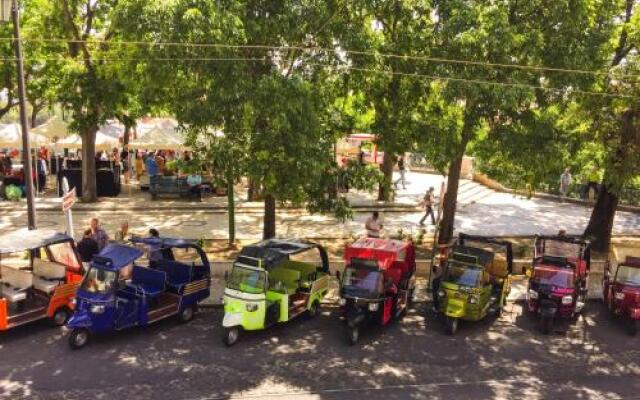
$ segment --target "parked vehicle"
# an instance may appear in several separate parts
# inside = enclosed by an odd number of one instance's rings
[[[264,329],[276,324],[289,321],[303,313],[314,318],[319,312],[320,303],[328,291],[329,268],[328,257],[325,249],[317,244],[297,241],[272,239],[244,247],[234,263],[230,274],[226,275],[226,286],[224,294],[224,313],[223,326],[225,330],[223,340],[227,346],[231,346],[237,342],[241,331],[251,331]]]
[[[603,295],[604,303],[612,314],[617,316],[624,320],[629,334],[636,335],[640,327],[640,249],[612,244],[609,260],[605,266],[603,288]]]
[[[92,334],[101,334],[119,331],[136,326],[144,326],[176,315],[183,322],[191,321],[197,309],[198,303],[210,296],[210,265],[204,252],[195,242],[177,239],[157,238],[134,239],[135,243],[151,246],[162,254],[162,258],[150,261],[149,266],[136,265],[136,261],[143,255],[143,251],[137,248],[119,244],[110,244],[95,257],[78,290],[76,310],[67,325],[72,331],[69,337],[69,344],[72,349],[84,348]],[[174,250],[195,251],[197,261],[190,262],[176,261]]]
[[[393,240],[370,238],[362,238],[345,248],[345,270],[341,278],[339,273],[337,278],[341,281],[340,296],[340,302],[345,320],[348,343],[353,344],[358,342],[361,329],[368,323],[384,326],[397,318],[401,318],[405,315],[413,297],[415,286],[415,249],[413,243]]]
[[[82,269],[73,238],[67,235],[50,230],[30,230],[22,229],[0,236],[0,331],[49,317],[55,326],[63,326],[73,310],[72,300],[82,276]]]
[[[587,280],[590,267],[590,243],[577,238],[565,236],[536,236],[534,244],[534,255],[531,269],[527,269],[526,273],[529,278],[527,297],[528,311],[540,317],[540,328],[545,334],[550,332],[556,319],[567,319],[573,317],[582,311],[587,298],[588,284]]]
[[[453,335],[457,331],[459,320],[470,321],[478,321],[483,319],[491,313],[501,315],[504,306],[511,287],[511,275],[513,268],[512,244],[508,241],[488,237],[467,235],[461,233],[453,245],[444,249],[446,256],[443,264],[441,282],[436,293],[438,306],[437,312],[444,317],[447,333]]]

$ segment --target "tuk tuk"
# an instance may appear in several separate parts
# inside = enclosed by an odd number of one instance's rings
[[[384,326],[396,319],[404,317],[412,301],[415,287],[415,249],[413,243],[395,240],[371,238],[361,238],[351,245],[347,245],[345,252],[345,269],[343,275],[337,274],[340,282],[340,303],[347,327],[346,336],[349,343],[353,345],[358,342],[361,329],[366,322]]]
[[[72,298],[74,298],[77,287],[82,278],[82,269],[73,238],[65,234],[50,230],[30,230],[22,229],[0,236],[0,331],[6,330],[41,319],[49,318],[55,326],[63,326],[73,310]]]
[[[318,244],[289,240],[270,239],[243,248],[234,263],[230,274],[225,274],[226,285],[224,295],[223,342],[230,347],[238,341],[241,331],[262,330],[278,323],[283,323],[303,314],[314,318],[319,312],[320,303],[328,291],[329,265],[326,250]]]
[[[205,254],[195,242],[176,239],[154,238],[143,238],[136,243],[151,245],[162,253],[162,258],[150,261],[148,266],[137,265],[136,261],[144,254],[141,249],[120,244],[110,244],[95,257],[78,290],[76,309],[67,325],[71,330],[68,343],[73,350],[84,347],[89,340],[91,334],[101,334],[119,331],[136,326],[144,326],[176,315],[183,322],[188,322],[193,318],[199,302],[209,297],[210,291],[210,266]],[[190,262],[176,261],[173,249],[195,250],[196,261]]]
[[[534,255],[531,269],[526,269],[526,274],[529,278],[527,297],[527,307],[530,313],[539,316],[541,332],[549,334],[556,319],[569,319],[581,312],[586,302],[588,287],[588,273],[590,269],[590,243],[579,238],[562,235],[556,236],[536,236],[534,244]]]
[[[625,321],[628,333],[635,336],[640,328],[640,248],[635,248],[628,246],[612,245],[610,253],[609,259],[605,266],[603,286],[603,299],[606,306],[612,314],[621,318]]]
[[[456,334],[459,320],[470,321],[480,321],[490,314],[501,315],[504,306],[511,287],[511,277],[513,266],[512,244],[508,241],[482,236],[474,236],[460,233],[458,238],[452,246],[443,249],[442,276],[438,290],[434,294],[437,298],[437,312],[444,317],[447,333],[451,335]]]

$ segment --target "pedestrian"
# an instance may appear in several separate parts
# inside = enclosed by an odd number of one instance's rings
[[[124,182],[125,184],[129,184],[130,173],[129,164],[129,152],[128,147],[126,144],[120,154],[120,158],[122,166],[124,178]]]
[[[367,232],[367,236],[373,238],[380,238],[380,233],[383,227],[383,225],[380,220],[378,211],[374,211],[370,217],[365,221],[365,228]]]
[[[119,230],[115,232],[114,239],[115,241],[120,243],[124,243],[127,239],[129,226],[127,221],[123,221],[125,222],[122,222]]]
[[[156,154],[155,159],[157,166],[157,167],[159,174],[164,175],[165,169],[166,158],[165,157],[164,152],[159,150]]]
[[[136,151],[135,160],[135,169],[137,181],[140,181],[140,179],[143,173],[143,167],[144,163],[143,158],[139,151]]]
[[[570,168],[568,166],[561,175],[560,178],[560,193],[563,199],[567,197],[572,180],[572,176],[570,172]]]
[[[38,184],[38,190],[40,193],[44,192],[46,187],[47,173],[47,163],[45,157],[46,157],[45,153],[40,150],[38,154],[36,162],[36,168]]]
[[[397,190],[398,186],[398,183],[402,182],[402,186],[403,190],[406,189],[406,176],[405,178],[406,171],[405,167],[404,158],[403,156],[399,156],[397,162],[397,164],[400,176],[399,179],[394,182],[394,186]]]
[[[94,255],[98,254],[99,250],[97,241],[92,237],[92,233],[91,229],[87,229],[84,233],[82,238],[77,244],[77,250],[84,267],[85,271],[88,270],[89,265]]]
[[[98,218],[92,218],[90,222],[90,226],[91,236],[97,242],[99,251],[101,251],[105,247],[109,240],[108,234],[100,227]]]
[[[435,217],[433,209],[434,201],[435,201],[434,194],[434,188],[430,187],[426,193],[423,199],[423,204],[425,208],[425,214],[422,218],[419,223],[420,225],[424,225],[424,222],[428,216],[431,216],[432,224],[434,225],[436,224]]]
[[[152,177],[158,175],[158,165],[156,161],[156,159],[154,155],[151,154],[147,156],[146,163],[146,170],[149,177]]]
[[[159,231],[152,227],[149,231],[149,237],[153,239],[158,239],[157,241],[153,241],[147,245],[147,257],[150,263],[154,263],[163,259],[163,254],[161,242],[159,236]]]
[[[442,274],[442,268],[438,265],[434,264],[432,267],[432,290],[433,308],[433,312],[437,312],[439,308],[439,298],[438,293],[439,293]]]
[[[599,193],[599,184],[600,176],[597,165],[593,165],[587,176],[587,182],[584,189],[583,194],[584,200],[589,198],[590,189],[593,188],[595,197],[597,197]]]
[[[358,162],[360,166],[364,166],[366,165],[365,158],[365,153],[362,146],[360,146],[357,158]]]

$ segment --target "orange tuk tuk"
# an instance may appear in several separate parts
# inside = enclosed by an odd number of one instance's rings
[[[7,330],[17,326],[38,320],[48,318],[58,327],[65,324],[73,309],[76,290],[82,278],[82,269],[73,238],[65,234],[50,230],[30,230],[22,229],[0,236],[0,331]]]

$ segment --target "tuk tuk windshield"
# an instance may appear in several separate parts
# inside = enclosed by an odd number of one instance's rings
[[[623,265],[619,265],[616,276],[616,282],[628,285],[636,286],[640,286],[640,268],[627,266]]]
[[[542,285],[547,285],[565,288],[570,288],[574,286],[573,279],[573,270],[565,270],[556,268],[540,267],[535,267],[532,278],[537,281]]]
[[[226,284],[228,288],[254,294],[264,293],[266,289],[266,273],[263,271],[255,269],[243,267],[236,264],[234,266]]]
[[[470,287],[477,287],[481,286],[483,274],[483,268],[472,266],[450,262],[447,269],[443,281]]]
[[[345,294],[356,297],[369,298],[377,298],[383,290],[383,276],[381,271],[363,268],[357,268],[349,267],[345,269],[343,281],[343,289]]]
[[[116,272],[93,267],[91,267],[82,282],[80,289],[91,293],[100,293],[102,294],[107,293],[113,289],[116,283],[117,276]]]

